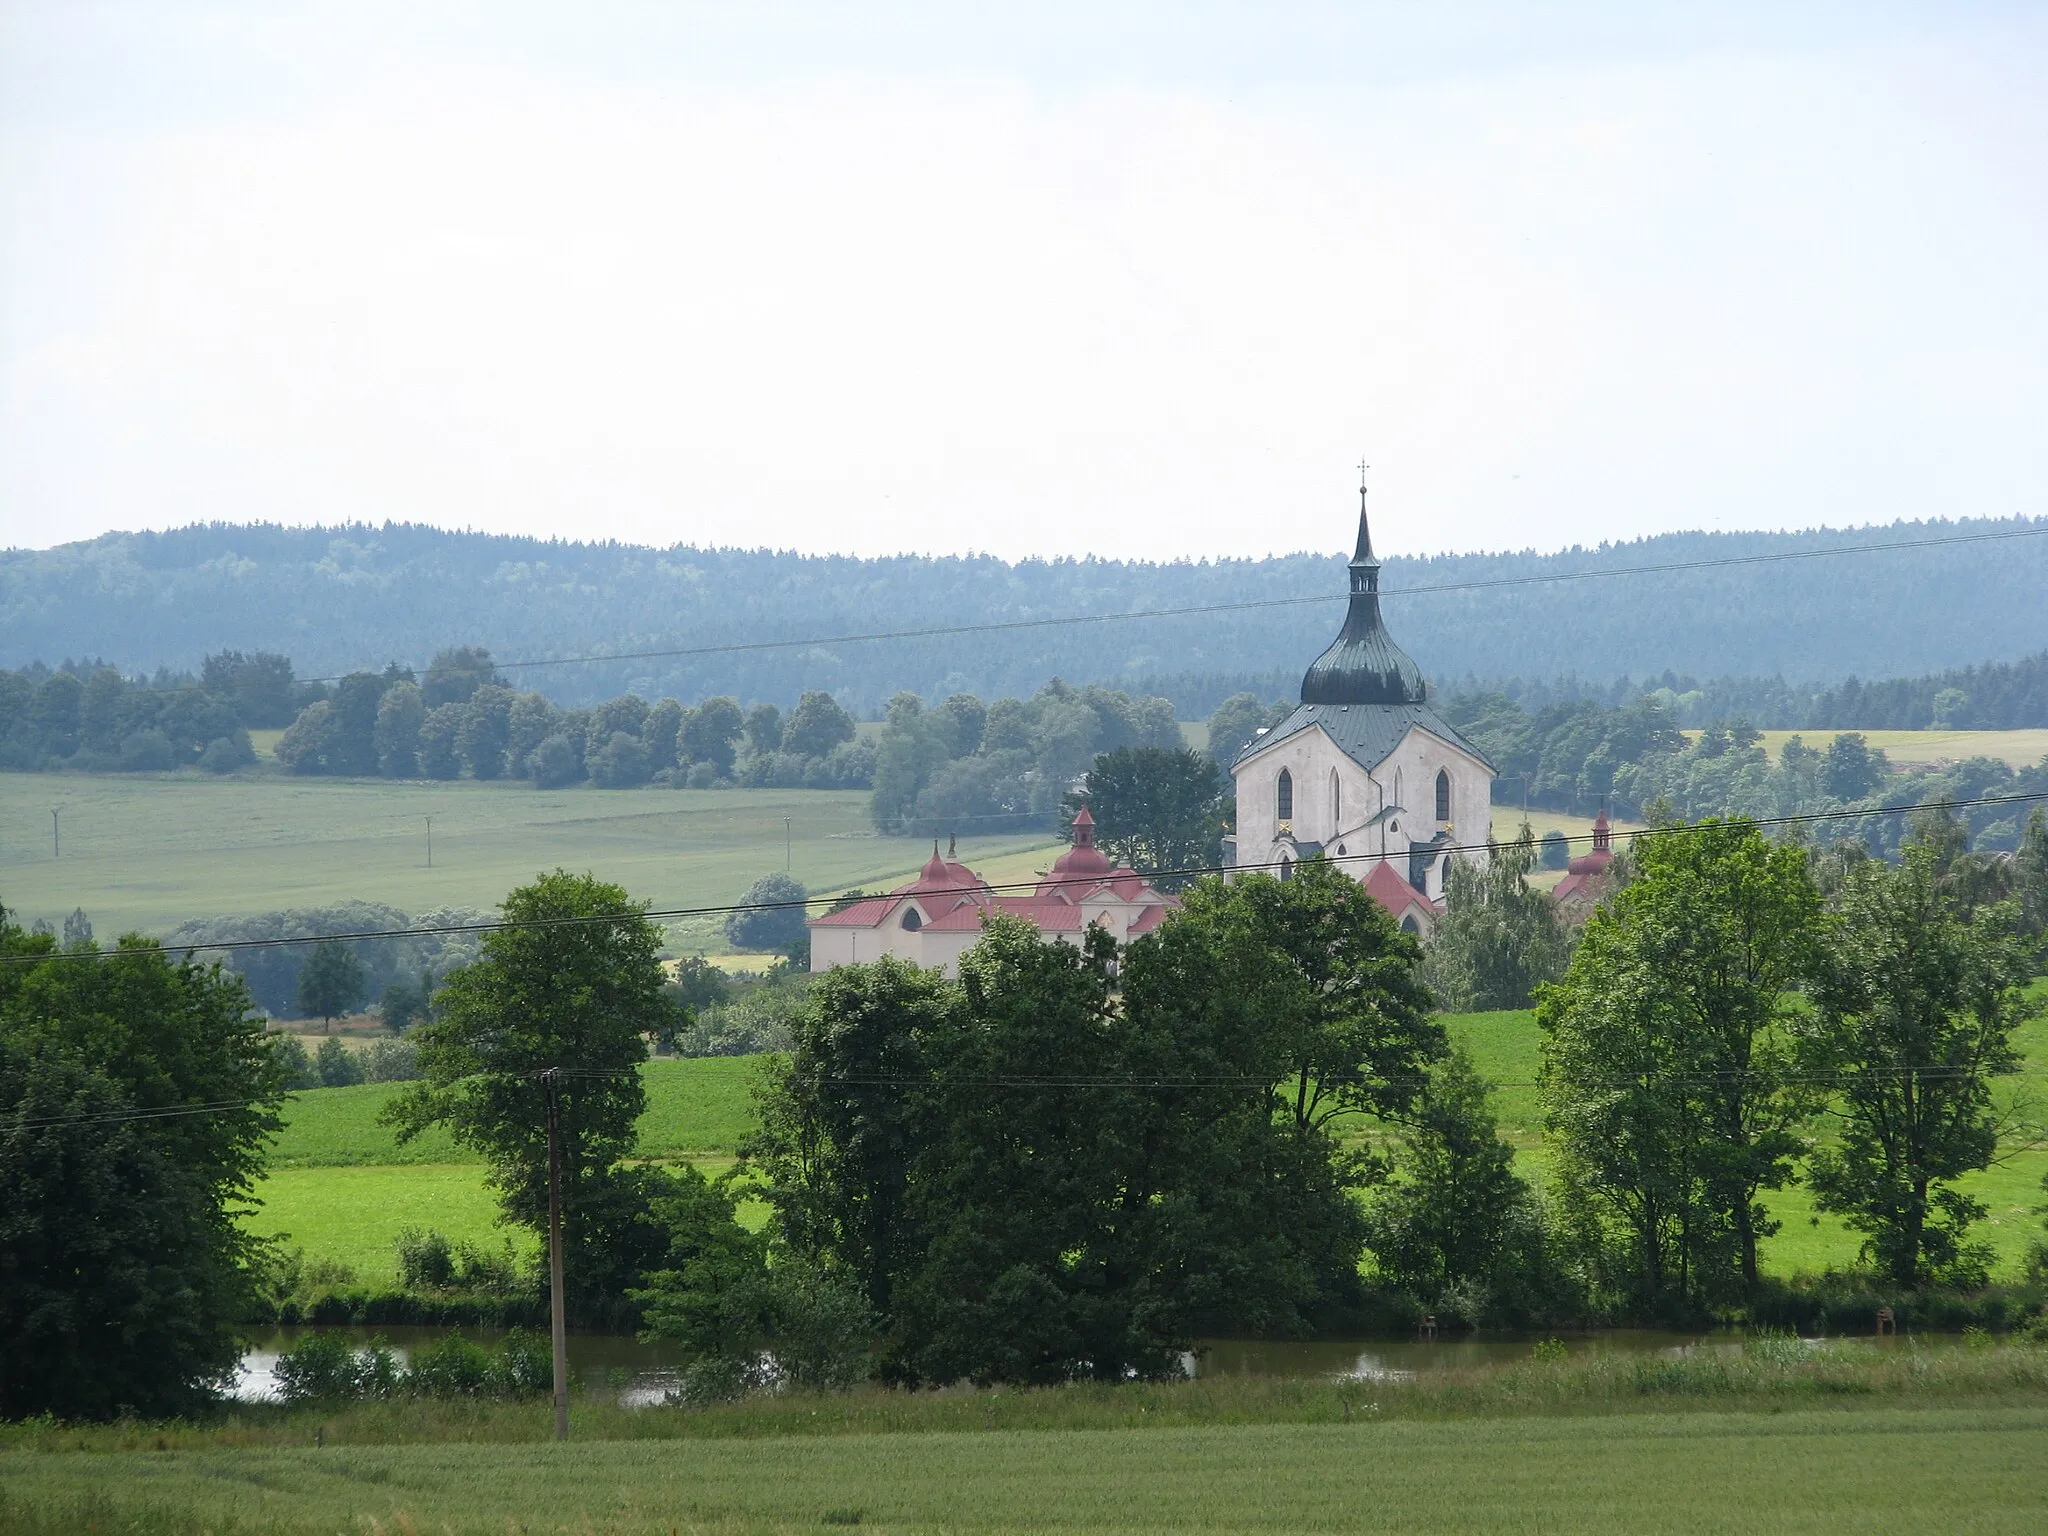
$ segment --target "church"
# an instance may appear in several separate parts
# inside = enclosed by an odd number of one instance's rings
[[[808,921],[813,972],[892,955],[956,977],[960,955],[981,938],[984,915],[1001,912],[1031,924],[1045,942],[1080,946],[1089,928],[1101,928],[1120,945],[1153,930],[1178,903],[1128,866],[1114,864],[1096,844],[1093,815],[1084,805],[1073,820],[1072,844],[1028,891],[996,890],[979,874],[936,848],[916,879],[884,895],[867,897]]]
[[[1428,686],[1416,664],[1389,635],[1380,612],[1379,562],[1372,551],[1363,486],[1346,621],[1335,640],[1304,674],[1297,709],[1244,745],[1233,761],[1237,831],[1225,844],[1225,864],[1267,870],[1284,879],[1303,858],[1327,857],[1359,881],[1410,933],[1427,934],[1443,910],[1445,877],[1451,857],[1480,858],[1489,834],[1494,766],[1430,707]]]

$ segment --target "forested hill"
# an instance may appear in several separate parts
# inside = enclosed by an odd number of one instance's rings
[[[513,680],[573,704],[622,692],[792,700],[805,688],[830,689],[855,710],[872,711],[894,691],[1028,695],[1051,675],[1168,690],[1185,713],[1204,713],[1237,686],[1284,693],[1337,629],[1347,588],[1342,554],[1215,562],[1003,561],[989,557],[849,557],[546,541],[392,524],[305,529],[228,524],[109,536],[50,550],[0,552],[0,666],[103,655],[128,669],[193,669],[212,650],[276,650],[291,655],[303,677],[426,659],[445,644],[485,644],[500,660],[722,644],[1327,594],[1329,603],[996,633],[516,671]],[[1991,543],[1387,599],[1393,632],[1438,682],[1503,677],[1772,677],[1811,682],[1908,675],[2018,657],[2048,644],[2048,536]],[[1674,534],[1594,549],[1387,559],[1384,589],[1748,556],[2040,525],[2010,519],[1789,533]],[[1330,543],[1348,542],[1349,526],[1333,516]]]

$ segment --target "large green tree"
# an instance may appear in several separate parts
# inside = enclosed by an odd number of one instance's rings
[[[1803,1027],[1807,1067],[1832,1080],[1841,1132],[1812,1159],[1811,1180],[1819,1202],[1865,1235],[1865,1253],[1892,1281],[1909,1286],[1937,1277],[1969,1278],[1981,1274],[1984,1256],[1967,1242],[1967,1229],[1986,1209],[1954,1185],[1963,1174],[1988,1166],[1997,1152],[2002,1121],[1991,1083],[2020,1065],[2012,1033],[2031,1012],[2019,991],[2030,973],[2027,944],[2010,903],[1979,907],[1966,919],[1945,892],[1940,848],[1918,842],[1896,868],[1870,860],[1847,871],[1831,915],[1812,1014]]]
[[[960,991],[936,972],[886,956],[870,964],[835,967],[818,978],[793,1022],[794,1050],[767,1065],[759,1129],[742,1149],[765,1178],[765,1193],[782,1237],[799,1252],[829,1257],[848,1272],[877,1316],[890,1314],[897,1275],[919,1245],[907,1212],[912,1160],[933,1131],[926,1107],[929,1085],[927,1045],[960,1005]]]
[[[550,1070],[559,1108],[568,1299],[573,1314],[590,1317],[617,1303],[665,1241],[645,1206],[661,1179],[620,1165],[631,1151],[646,1095],[637,1069],[646,1056],[646,1038],[660,1033],[672,1018],[659,956],[663,933],[619,885],[558,870],[508,894],[501,910],[509,926],[488,933],[479,959],[450,973],[435,996],[436,1015],[414,1029],[421,1080],[384,1111],[404,1140],[438,1124],[484,1156],[508,1219],[545,1233],[547,1210],[547,1102]]]
[[[1547,1125],[1559,1150],[1559,1174],[1583,1212],[1625,1236],[1630,1287],[1644,1301],[1695,1305],[1758,1279],[1757,1242],[1776,1229],[1757,1196],[1788,1181],[1802,1126],[1815,1107],[1795,1071],[1791,992],[1806,975],[1818,929],[1818,900],[1802,849],[1768,842],[1752,823],[1710,821],[1644,838],[1636,848],[1637,879],[1591,918],[1566,978],[1540,992]]]
[[[0,912],[0,1332],[7,1353],[0,1371],[0,1419],[46,1412],[78,1418],[189,1413],[205,1405],[232,1375],[239,1353],[236,1329],[252,1304],[259,1246],[236,1221],[251,1193],[283,1093],[279,1061],[239,979],[217,966],[178,963],[139,939],[103,955],[82,949],[60,958],[48,938],[26,935]]]
[[[1051,945],[1016,920],[993,916],[953,980],[887,959],[821,976],[794,1025],[795,1050],[773,1077],[750,1156],[764,1177],[779,1237],[798,1253],[849,1275],[884,1328],[884,1370],[901,1380],[1057,1380],[1171,1372],[1179,1349],[1204,1330],[1298,1332],[1356,1292],[1365,1225],[1354,1195],[1382,1166],[1345,1145],[1337,1122],[1351,1114],[1397,1115],[1412,1104],[1443,1037],[1412,974],[1416,947],[1354,883],[1319,867],[1295,883],[1261,877],[1197,885],[1185,910],[1122,952],[1095,930],[1081,946]]]
[[[1090,807],[1101,846],[1119,861],[1146,872],[1200,868],[1215,864],[1226,815],[1220,775],[1212,758],[1194,751],[1128,746],[1097,756],[1074,800]],[[1187,877],[1167,878],[1167,885],[1182,885]]]
[[[1288,1119],[1302,1130],[1326,1128],[1344,1117],[1369,1115],[1398,1120],[1415,1104],[1429,1064],[1447,1049],[1446,1035],[1418,973],[1419,946],[1357,882],[1320,857],[1297,864],[1285,881],[1264,873],[1199,882],[1186,892],[1180,921],[1247,930],[1273,987],[1269,1025],[1282,1062],[1273,1083]]]

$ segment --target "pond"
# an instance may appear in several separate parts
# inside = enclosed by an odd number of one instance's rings
[[[1535,1340],[1488,1337],[1425,1342],[1411,1340],[1299,1341],[1204,1340],[1186,1359],[1191,1375],[1324,1379],[1397,1380],[1432,1371],[1514,1361],[1530,1356]],[[627,1406],[659,1405],[678,1384],[685,1356],[675,1345],[644,1342],[630,1335],[577,1333],[567,1339],[572,1379],[583,1394],[611,1398]],[[1567,1350],[1681,1354],[1714,1342],[1733,1344],[1732,1336],[1646,1330],[1606,1330],[1594,1334],[1560,1336]],[[278,1327],[260,1330],[245,1355],[233,1396],[250,1402],[275,1399],[274,1368],[280,1352],[311,1329]],[[381,1337],[401,1358],[450,1335],[445,1327],[396,1327],[330,1329],[362,1344]],[[490,1330],[470,1329],[464,1335],[486,1344],[499,1336]]]

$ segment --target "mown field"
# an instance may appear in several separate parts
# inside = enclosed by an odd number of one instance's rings
[[[2048,1523],[2048,1483],[2038,1473],[2048,1442],[2048,1410],[2037,1408],[1814,1409],[1378,1422],[1365,1403],[1352,1422],[1080,1431],[992,1430],[942,1433],[506,1444],[438,1443],[65,1453],[0,1451],[0,1528],[15,1532],[135,1531],[507,1533],[794,1532],[858,1527],[883,1531],[1192,1531],[1860,1533],[2022,1533]]]
[[[433,1226],[452,1238],[496,1246],[505,1240],[479,1162],[437,1132],[401,1148],[376,1113],[398,1089],[394,1084],[306,1091],[292,1105],[250,1228],[268,1234],[286,1233],[311,1256],[346,1261],[366,1283],[395,1279],[392,1239],[406,1226]],[[750,1123],[759,1057],[652,1062],[645,1068],[649,1108],[641,1123],[639,1153],[650,1158],[687,1158],[710,1170],[728,1165]],[[1531,1013],[1511,1012],[1454,1016],[1448,1025],[1495,1087],[1493,1106],[1526,1174],[1539,1179],[1544,1171],[1538,1095],[1539,1033]],[[2016,1151],[1996,1167],[1963,1180],[1963,1190],[1984,1201],[1992,1213],[1978,1230],[2009,1275],[2044,1234],[2041,1209],[2048,1201],[2041,1182],[2048,1169],[2048,1146]],[[1816,1212],[1807,1191],[1796,1186],[1764,1196],[1782,1229],[1762,1247],[1765,1267],[1779,1276],[1852,1263],[1860,1240],[1835,1217]],[[2048,1019],[2035,1019],[2019,1035],[2028,1062],[2021,1075],[2003,1081],[2002,1094],[2036,1103],[2035,1119],[2048,1116]],[[2048,983],[2035,992],[2048,1000]]]
[[[2035,728],[2003,731],[1939,731],[1873,730],[1861,732],[1870,747],[1883,749],[1894,764],[1923,764],[1981,756],[2001,759],[2014,768],[2033,765],[2048,755],[2048,729]],[[1830,728],[1803,731],[1771,730],[1761,732],[1760,744],[1775,762],[1786,741],[1797,734],[1809,747],[1824,748],[1839,732]],[[1683,733],[1694,739],[1702,733],[1695,729]]]
[[[784,869],[786,831],[790,872],[814,892],[902,880],[930,853],[929,841],[876,837],[868,820],[868,794],[852,791],[536,790],[524,784],[295,778],[263,773],[215,779],[201,775],[0,775],[0,900],[28,921],[85,908],[103,939],[131,929],[160,934],[191,918],[319,905],[346,899],[378,900],[410,913],[442,906],[493,907],[515,886],[554,866],[600,874],[663,909],[730,903],[762,874]],[[960,838],[960,855],[977,867],[1037,859],[1050,840],[1039,835]],[[722,949],[717,918],[680,926],[673,938],[686,949]],[[62,857],[52,857],[51,808],[61,808]],[[426,817],[433,816],[433,868],[427,866]]]

